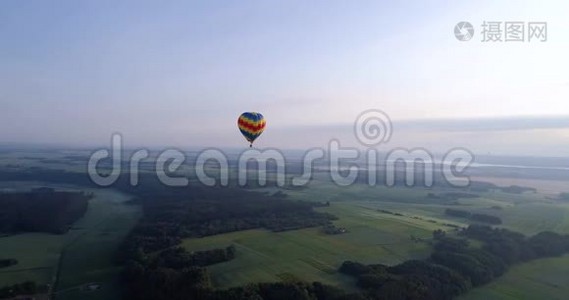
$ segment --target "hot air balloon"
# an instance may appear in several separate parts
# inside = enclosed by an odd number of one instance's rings
[[[259,137],[264,130],[266,122],[262,114],[255,112],[243,112],[238,119],[238,127],[242,134],[250,144],[251,148],[255,139]]]

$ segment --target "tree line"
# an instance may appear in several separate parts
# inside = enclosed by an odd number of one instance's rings
[[[68,231],[71,225],[85,214],[88,206],[88,201],[93,195],[80,192],[72,192],[54,191],[50,189],[40,189],[29,192],[0,193],[0,232],[10,233],[25,232],[45,232],[58,234],[62,234]]]
[[[123,263],[125,268],[121,277],[125,292],[124,299],[246,299],[253,294],[260,295],[258,299],[268,299],[262,295],[291,295],[297,293],[308,295],[327,293],[328,288],[323,285],[308,285],[304,283],[292,283],[258,284],[255,288],[246,287],[220,291],[213,288],[207,266],[233,259],[236,255],[236,248],[232,245],[222,248],[202,251],[190,252],[180,246],[184,238],[198,238],[223,233],[258,228],[263,228],[274,232],[310,227],[325,226],[336,218],[329,214],[316,212],[314,208],[319,203],[286,200],[268,195],[235,188],[214,188],[196,187],[179,189],[165,188],[155,185],[144,186],[138,188],[123,186],[125,190],[137,197],[132,203],[141,205],[143,209],[143,216],[125,239],[117,253],[118,262]]]
[[[12,266],[18,264],[18,260],[14,259],[0,259],[0,268],[4,268]]]
[[[453,209],[446,209],[445,214],[450,216],[469,219],[473,221],[491,224],[494,225],[498,225],[502,224],[502,220],[498,217],[490,215],[483,214],[477,213],[472,213],[468,211]]]
[[[396,266],[374,265],[366,265],[348,260],[341,265],[340,272],[353,276],[357,279],[358,286],[364,290],[364,296],[368,299],[452,299],[474,287],[483,285],[504,274],[511,265],[540,258],[558,256],[569,252],[569,236],[550,232],[542,232],[530,237],[526,237],[522,234],[504,229],[494,228],[483,225],[471,225],[460,232],[459,237],[447,237],[444,231],[438,230],[433,233],[435,239],[434,250],[430,257],[424,260],[410,260]],[[479,248],[470,247],[468,238],[482,241],[483,246]]]
[[[47,291],[47,287],[43,286],[38,286],[35,282],[31,281],[24,282],[0,288],[0,299],[6,299],[11,298],[22,295],[34,295],[39,293],[43,293]]]

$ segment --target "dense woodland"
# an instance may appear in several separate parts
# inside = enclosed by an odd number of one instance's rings
[[[253,294],[259,295],[258,299],[273,299],[271,295],[285,299],[293,295],[326,293],[337,290],[320,284],[290,283],[261,284],[240,289],[234,289],[223,291],[213,290],[206,266],[234,259],[236,251],[234,246],[229,245],[225,248],[190,253],[180,246],[183,238],[196,238],[223,233],[258,228],[263,228],[274,232],[327,225],[336,217],[328,214],[316,212],[313,208],[327,204],[285,200],[281,197],[272,196],[235,188],[206,188],[202,187],[173,189],[156,186],[151,189],[142,186],[138,189],[128,188],[138,198],[132,203],[142,205],[144,214],[138,224],[127,237],[118,253],[118,261],[127,265],[122,276],[126,299],[250,299]]]
[[[35,282],[29,281],[21,283],[3,287],[0,288],[0,299],[6,299],[21,295],[33,295],[39,293],[44,293],[47,291],[45,286],[37,286]]]
[[[137,251],[150,253],[178,245],[183,238],[193,238],[249,229],[264,228],[274,232],[326,225],[336,217],[328,214],[316,212],[313,208],[316,204],[309,202],[291,201],[234,188],[192,188],[178,189],[176,194],[167,189],[160,188],[152,192],[140,191],[134,191],[138,196],[136,203],[142,204],[144,215],[138,224],[127,238],[121,250],[126,256]]]
[[[68,231],[72,223],[83,216],[87,209],[88,205],[88,201],[92,195],[81,192],[71,192],[55,191],[51,189],[42,188],[27,192],[0,193],[0,232],[8,233],[25,232],[47,232],[51,233],[62,234]]]
[[[18,260],[14,259],[0,259],[0,268],[4,268],[12,266],[18,264]]]
[[[344,273],[356,277],[358,286],[364,290],[365,297],[372,299],[452,299],[472,288],[485,284],[502,275],[514,264],[540,258],[558,256],[569,252],[569,236],[564,236],[551,232],[543,232],[528,238],[521,234],[504,229],[500,229],[479,225],[472,225],[460,232],[460,238],[447,237],[443,231],[437,230],[433,235],[435,239],[434,250],[430,258],[423,260],[411,260],[395,266],[375,265],[364,265],[356,262],[346,261],[339,270]],[[479,248],[469,246],[468,238],[482,241],[483,246]]]

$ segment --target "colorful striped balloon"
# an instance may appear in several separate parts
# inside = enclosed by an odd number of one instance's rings
[[[241,114],[238,120],[238,125],[239,129],[246,140],[250,142],[250,147],[252,147],[252,144],[256,138],[258,138],[264,130],[266,122],[262,114],[255,112],[246,112]]]

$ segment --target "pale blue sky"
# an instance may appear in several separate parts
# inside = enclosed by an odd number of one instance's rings
[[[259,147],[300,148],[319,146],[329,137],[338,137],[337,128],[351,130],[351,123],[361,111],[371,108],[383,109],[400,127],[392,146],[445,148],[464,145],[481,152],[565,155],[569,145],[569,103],[569,32],[569,4],[565,1],[439,1],[213,1],[35,1],[1,0],[0,5],[0,143],[42,143],[76,145],[104,145],[112,132],[122,132],[126,143],[139,146],[247,146],[236,128],[236,118],[242,111],[260,111],[267,117],[267,131],[258,141]],[[482,21],[548,21],[548,42],[486,44],[479,41]],[[476,32],[473,40],[459,43],[453,35],[453,26],[460,21],[472,21]],[[493,130],[446,130],[441,124],[453,129],[464,118],[468,124],[507,122],[508,129],[487,125]],[[427,131],[404,125],[418,122]],[[536,124],[534,129],[514,124]],[[522,121],[510,122],[512,117]]]

